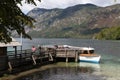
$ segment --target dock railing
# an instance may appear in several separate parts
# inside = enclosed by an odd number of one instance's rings
[[[5,62],[5,65],[1,65],[2,67],[0,70],[8,68],[7,69],[10,71],[12,71],[17,68],[22,67],[22,68],[27,67],[26,69],[30,66],[34,66],[32,67],[36,66],[52,62],[56,62],[56,59],[61,58],[63,58],[67,61],[65,62],[69,62],[69,58],[70,60],[71,58],[74,59],[75,62],[78,62],[79,52],[79,50],[67,48],[59,49],[47,47],[43,47],[43,48],[40,49],[42,50],[37,50],[36,52],[32,52],[31,49],[21,50],[23,51],[19,50],[18,49],[17,53],[16,55],[14,51],[12,52],[13,51],[8,52],[8,56],[7,54],[6,58],[4,58],[6,62],[3,61],[4,64]],[[19,70],[18,68],[17,70]]]
[[[17,52],[16,56],[14,52],[8,52],[8,66],[9,70],[11,70],[20,66],[29,65],[34,64],[32,65],[42,64],[50,61],[54,61],[53,58],[54,54],[53,56],[54,52],[54,50],[49,48],[42,48],[41,51],[32,52],[30,49],[26,50],[22,50],[22,54],[21,51],[17,51]]]

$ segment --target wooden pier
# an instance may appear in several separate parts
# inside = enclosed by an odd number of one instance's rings
[[[66,62],[69,62],[72,57],[76,63],[77,61],[78,63],[79,50],[71,49],[67,48],[63,49],[58,49],[46,47],[44,47],[39,51],[34,52],[36,53],[31,52],[31,50],[23,50],[22,52],[20,51],[17,52],[17,54],[7,53],[10,54],[5,57],[6,61],[5,59],[4,64],[7,66],[1,71],[5,71],[3,70],[8,69],[9,72],[11,73],[15,73],[30,69],[32,68],[46,64],[57,62],[55,61],[59,58],[65,59]]]
[[[76,63],[77,61],[78,63],[78,56],[79,56],[78,52],[79,54],[78,50],[66,48],[67,49],[56,49],[56,58],[65,58],[67,63],[69,60],[69,58],[74,58]]]
[[[52,53],[47,50],[43,49],[45,50],[43,50],[39,52],[31,52],[30,50],[26,50],[22,51],[22,54],[19,50],[19,53],[15,55],[14,54],[8,55],[8,67],[10,71],[14,69],[15,68],[17,68],[21,66],[24,66],[29,65],[27,66],[31,65],[35,66],[36,65],[41,65],[45,63],[49,63],[49,62],[53,61],[53,57],[54,57]]]

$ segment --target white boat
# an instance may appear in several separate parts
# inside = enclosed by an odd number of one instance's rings
[[[94,53],[94,50],[96,49],[89,47],[84,47],[80,49],[82,50],[81,51],[79,57],[79,61],[82,62],[88,62],[99,63],[100,61],[101,56],[97,54]]]

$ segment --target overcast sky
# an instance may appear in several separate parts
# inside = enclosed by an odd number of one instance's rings
[[[115,4],[120,4],[120,0],[41,0],[41,2],[36,2],[37,4],[37,6],[25,4],[23,1],[23,6],[20,6],[21,9],[25,14],[31,10],[36,7],[49,9],[56,8],[64,8],[75,5],[80,4],[84,4],[89,3],[94,4],[98,6],[102,6],[103,7]]]

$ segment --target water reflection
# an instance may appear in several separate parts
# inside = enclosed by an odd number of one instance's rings
[[[28,76],[23,77],[19,79],[16,80],[105,80],[99,75],[92,74],[97,70],[95,69],[98,69],[100,68],[99,65],[95,64],[77,63],[70,63],[66,64],[68,63],[59,63],[55,65],[58,67],[52,67],[42,71],[32,74]],[[61,64],[61,66],[59,66],[60,64]],[[65,65],[63,66],[62,66],[63,64]]]
[[[93,63],[89,63],[81,62],[79,64],[80,67],[90,67],[96,70],[100,70],[100,64]]]

